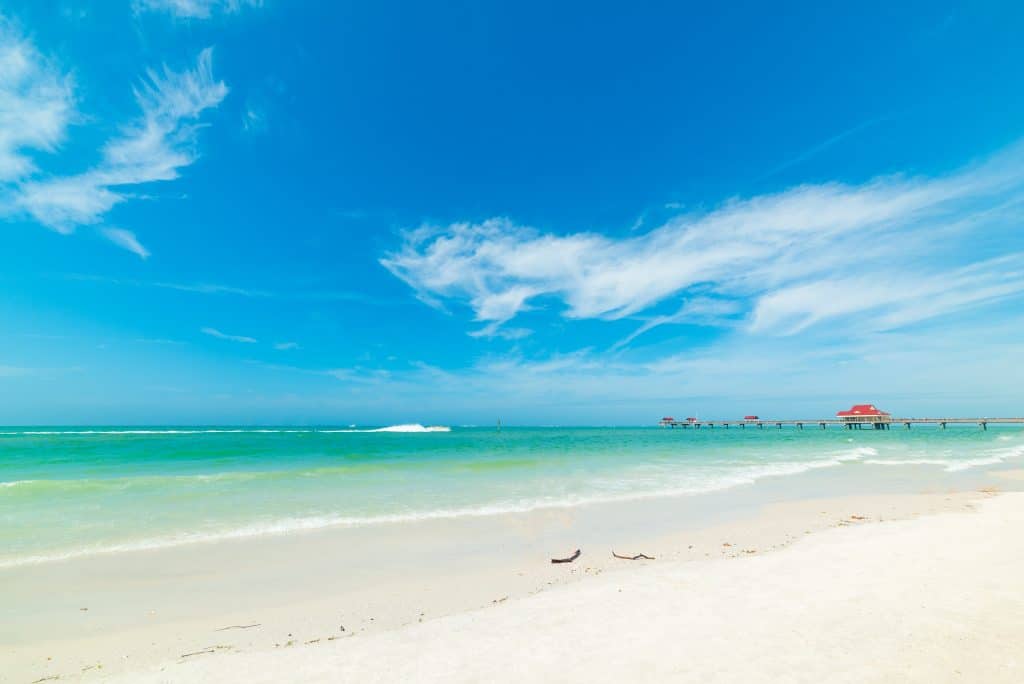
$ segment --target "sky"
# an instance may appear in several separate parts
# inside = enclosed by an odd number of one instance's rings
[[[664,415],[733,418],[752,413],[783,418],[824,417],[853,403],[873,402],[897,415],[1023,415],[1024,395],[1024,6],[1014,2],[790,3],[784,12],[761,3],[317,2],[310,0],[28,0],[0,6],[0,424],[388,424],[397,423],[583,425],[652,424]]]

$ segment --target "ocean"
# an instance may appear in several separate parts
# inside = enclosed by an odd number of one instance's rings
[[[675,430],[658,428],[529,428],[392,426],[388,428],[206,427],[128,427],[0,428],[0,567],[123,550],[155,548],[213,540],[276,534],[340,525],[374,525],[432,518],[487,515],[667,496],[697,496],[702,493],[742,488],[765,478],[782,478],[825,467],[855,478],[877,467],[904,466],[960,473],[1024,458],[1024,432],[1018,427],[993,427],[984,432],[973,426],[858,431],[783,428]]]

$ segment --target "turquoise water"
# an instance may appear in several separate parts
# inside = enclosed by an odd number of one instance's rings
[[[672,495],[692,495],[738,487],[768,477],[785,477],[816,468],[857,469],[908,464],[956,472],[1024,459],[1024,432],[1018,427],[982,431],[974,427],[878,431],[767,429],[670,430],[655,428],[475,428],[399,432],[319,428],[0,428],[0,567],[122,549],[151,548],[214,539],[271,534],[336,525],[365,525],[423,518],[489,514]]]

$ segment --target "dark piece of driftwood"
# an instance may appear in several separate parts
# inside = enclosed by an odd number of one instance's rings
[[[633,556],[623,555],[618,554],[613,551],[612,553],[613,557],[620,559],[633,560],[645,559],[648,560],[654,560],[655,558],[642,553],[637,554]]]
[[[581,554],[581,550],[577,549],[571,556],[565,558],[555,559],[556,558],[551,559],[551,563],[555,564],[562,563],[570,563],[576,560]]]
[[[241,625],[232,625],[216,629],[215,631],[223,631],[235,629],[247,629],[256,627],[261,626],[261,623],[253,623],[255,624]]]
[[[216,649],[212,648],[206,649],[194,652],[183,654],[179,657],[184,658],[196,655],[214,653]]]

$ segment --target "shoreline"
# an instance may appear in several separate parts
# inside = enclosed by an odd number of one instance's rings
[[[970,509],[995,490],[1022,489],[1018,471],[1006,470],[950,475],[893,467],[872,486],[878,493],[863,494],[863,482],[848,483],[823,470],[713,494],[464,519],[433,520],[365,528],[344,528],[98,556],[0,570],[5,595],[0,641],[13,656],[6,681],[29,682],[52,676],[87,679],[139,673],[162,664],[173,669],[180,658],[218,659],[231,652],[253,654],[285,648],[313,647],[405,629],[410,626],[519,601],[602,575],[624,578],[642,567],[687,565],[769,555],[826,530]],[[578,547],[584,554],[573,564],[551,565],[549,559],[568,555]],[[655,561],[614,559],[612,553],[654,555]],[[811,498],[808,492],[829,491],[825,497]]]
[[[869,467],[904,469],[912,480],[932,486],[962,486],[963,478],[976,478],[987,470],[1011,467],[1024,453],[1022,445],[1009,445],[981,458],[959,459],[928,456],[904,459],[878,458],[877,444],[853,444],[849,440],[840,445],[833,445],[829,457],[820,460],[751,464],[703,483],[677,483],[659,489],[570,495],[562,498],[505,499],[443,507],[365,514],[354,512],[282,513],[268,520],[238,522],[237,526],[199,530],[159,530],[151,537],[130,537],[94,542],[92,546],[40,549],[15,556],[0,555],[0,571],[21,566],[64,562],[104,555],[154,551],[198,544],[223,543],[296,534],[314,533],[323,530],[410,524],[433,520],[452,520],[579,510],[594,507],[643,504],[648,501],[709,497],[728,492],[741,492],[752,487],[772,487],[774,482],[800,478],[815,470],[822,469],[841,472],[854,482],[856,492]],[[199,474],[156,476],[152,478],[210,481],[234,477],[244,480],[275,475],[274,471],[229,471],[215,475]],[[18,489],[51,484],[47,479],[23,479],[0,482],[0,488]],[[112,487],[120,481],[116,478],[101,478],[86,481]],[[890,473],[874,470],[885,483],[891,481]],[[841,485],[832,479],[827,486],[830,491]]]

